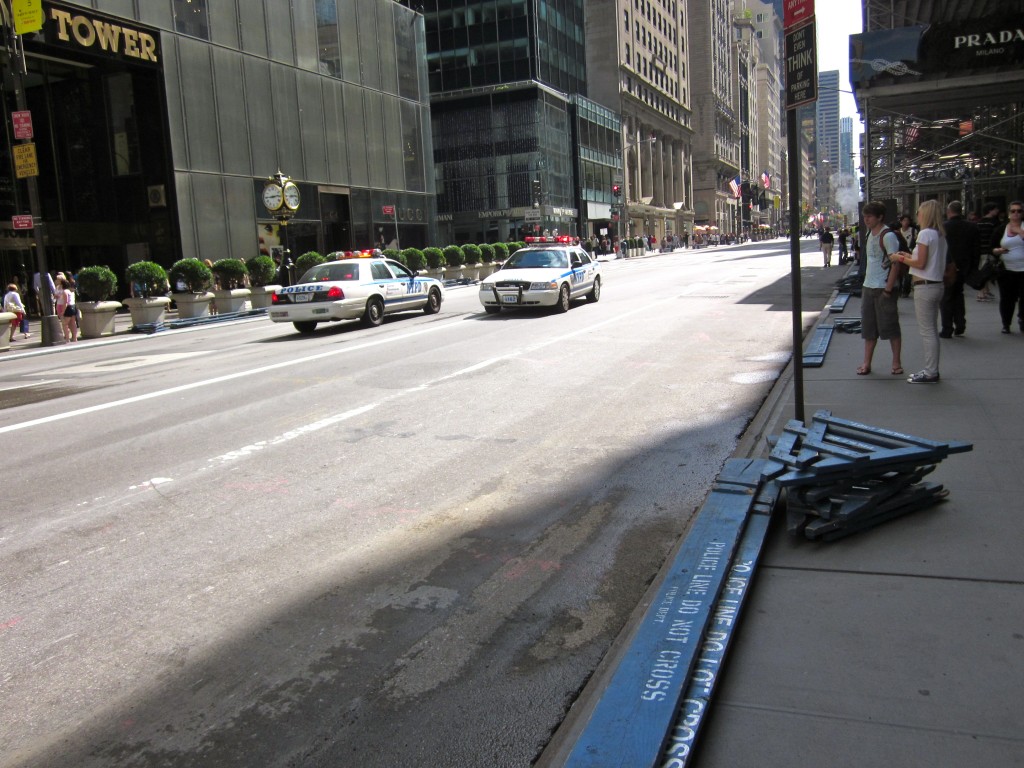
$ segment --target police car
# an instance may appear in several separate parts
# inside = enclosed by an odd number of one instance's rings
[[[396,261],[380,258],[356,258],[322,263],[307,271],[295,285],[281,288],[273,293],[269,317],[275,323],[291,322],[299,333],[312,334],[318,322],[360,319],[367,326],[379,326],[387,314],[416,310],[432,315],[439,312],[444,295],[442,283],[432,278],[418,276]]]
[[[503,308],[552,307],[558,312],[567,312],[573,300],[585,297],[589,302],[598,302],[601,292],[601,278],[599,264],[582,248],[574,243],[574,238],[563,237],[527,238],[525,247],[514,252],[499,270],[481,281],[479,288],[479,298],[487,314],[499,313]]]

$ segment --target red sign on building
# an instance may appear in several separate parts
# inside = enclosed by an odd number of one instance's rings
[[[13,229],[18,230],[34,229],[33,218],[31,215],[14,215],[11,219]]]
[[[806,22],[814,17],[814,0],[784,0],[784,27],[787,31],[794,27]]]
[[[33,137],[33,129],[31,112],[27,110],[15,111],[11,113],[14,137],[16,139],[26,139],[31,140]]]
[[[386,216],[394,216],[395,212],[395,205],[383,205],[382,208],[382,214]]]

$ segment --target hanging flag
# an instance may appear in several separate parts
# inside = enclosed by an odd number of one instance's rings
[[[741,195],[741,178],[738,174],[734,179],[730,180],[729,185],[734,197],[738,199]]]
[[[973,120],[968,120],[959,122],[959,136],[962,137],[968,135],[974,131]]]
[[[761,175],[762,186],[766,190],[770,189],[771,178],[767,171],[763,171]]]

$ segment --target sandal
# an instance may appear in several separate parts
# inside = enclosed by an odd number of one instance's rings
[[[891,375],[897,376],[904,375],[904,369],[901,367],[894,367],[891,371]]]
[[[857,375],[867,375],[871,373],[871,368],[868,366],[861,365],[863,366],[858,367],[856,371]]]

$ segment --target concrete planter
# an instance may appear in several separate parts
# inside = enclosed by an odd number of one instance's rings
[[[117,311],[123,305],[116,301],[105,301],[93,302],[77,302],[81,315],[79,323],[80,338],[91,339],[114,335],[115,329],[115,319]]]
[[[218,314],[235,313],[249,310],[252,306],[250,298],[251,294],[251,289],[235,289],[227,290],[223,289],[213,290],[215,306]]]
[[[251,288],[251,304],[254,309],[263,308],[269,308],[272,303],[272,297],[275,291],[283,287],[279,285],[266,285],[268,286],[256,287]]]
[[[446,268],[441,268],[437,269],[426,269],[426,276],[434,278],[440,281],[444,281],[446,278]]]
[[[133,326],[154,324],[163,322],[167,309],[171,302],[170,298],[165,296],[146,298],[129,298],[124,300],[124,305],[128,307],[130,312]]]
[[[17,316],[13,313],[7,312],[0,312],[0,351],[6,351],[10,349],[10,323],[16,320]]]
[[[178,317],[182,319],[206,317],[210,315],[210,302],[214,299],[214,295],[211,291],[193,293],[173,293],[172,296],[177,306],[178,312]]]

